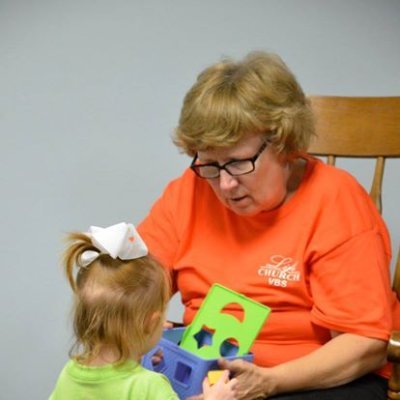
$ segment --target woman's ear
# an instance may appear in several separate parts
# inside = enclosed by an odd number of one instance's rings
[[[145,334],[150,334],[156,330],[159,326],[161,323],[162,314],[160,311],[156,311],[151,314],[145,324],[144,330],[145,332]]]

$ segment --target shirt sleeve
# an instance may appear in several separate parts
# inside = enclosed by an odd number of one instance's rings
[[[313,322],[326,328],[343,332],[348,332],[385,340],[389,338],[392,325],[391,308],[390,278],[387,270],[388,260],[378,229],[373,229],[361,233],[334,248],[328,253],[323,255],[313,263],[310,278],[310,287],[315,301],[312,311],[312,318]]]
[[[174,205],[173,185],[171,182],[167,187],[162,195],[153,205],[149,213],[145,218],[138,226],[138,231],[147,245],[151,254],[159,260],[163,266],[172,271],[173,264],[179,241],[176,226],[174,211]]]

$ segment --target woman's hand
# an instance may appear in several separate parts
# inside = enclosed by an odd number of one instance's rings
[[[235,390],[239,400],[253,400],[261,398],[266,398],[281,393],[330,388],[345,384],[381,367],[385,361],[386,341],[348,333],[337,333],[332,339],[316,350],[302,357],[268,368],[258,367],[243,360],[228,361],[224,359],[219,360],[219,366],[223,369],[228,369],[238,380]]]

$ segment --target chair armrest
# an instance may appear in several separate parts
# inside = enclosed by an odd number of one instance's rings
[[[393,331],[389,341],[387,350],[388,354],[388,361],[393,362],[393,368],[392,375],[389,381],[388,400],[400,400],[400,331]]]

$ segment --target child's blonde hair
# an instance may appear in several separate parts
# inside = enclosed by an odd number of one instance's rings
[[[81,262],[82,253],[89,250],[97,250],[87,235],[82,233],[70,233],[67,237],[67,247],[64,254],[63,263],[68,280],[74,292],[73,323],[76,341],[70,352],[71,356],[81,362],[88,362],[97,357],[102,346],[109,346],[118,352],[118,362],[123,362],[132,356],[133,352],[141,354],[146,346],[146,330],[151,316],[156,312],[164,312],[170,296],[170,283],[169,278],[165,270],[156,260],[149,256],[129,260],[113,259],[109,254],[101,254],[86,267]],[[77,273],[73,270],[78,267]]]

